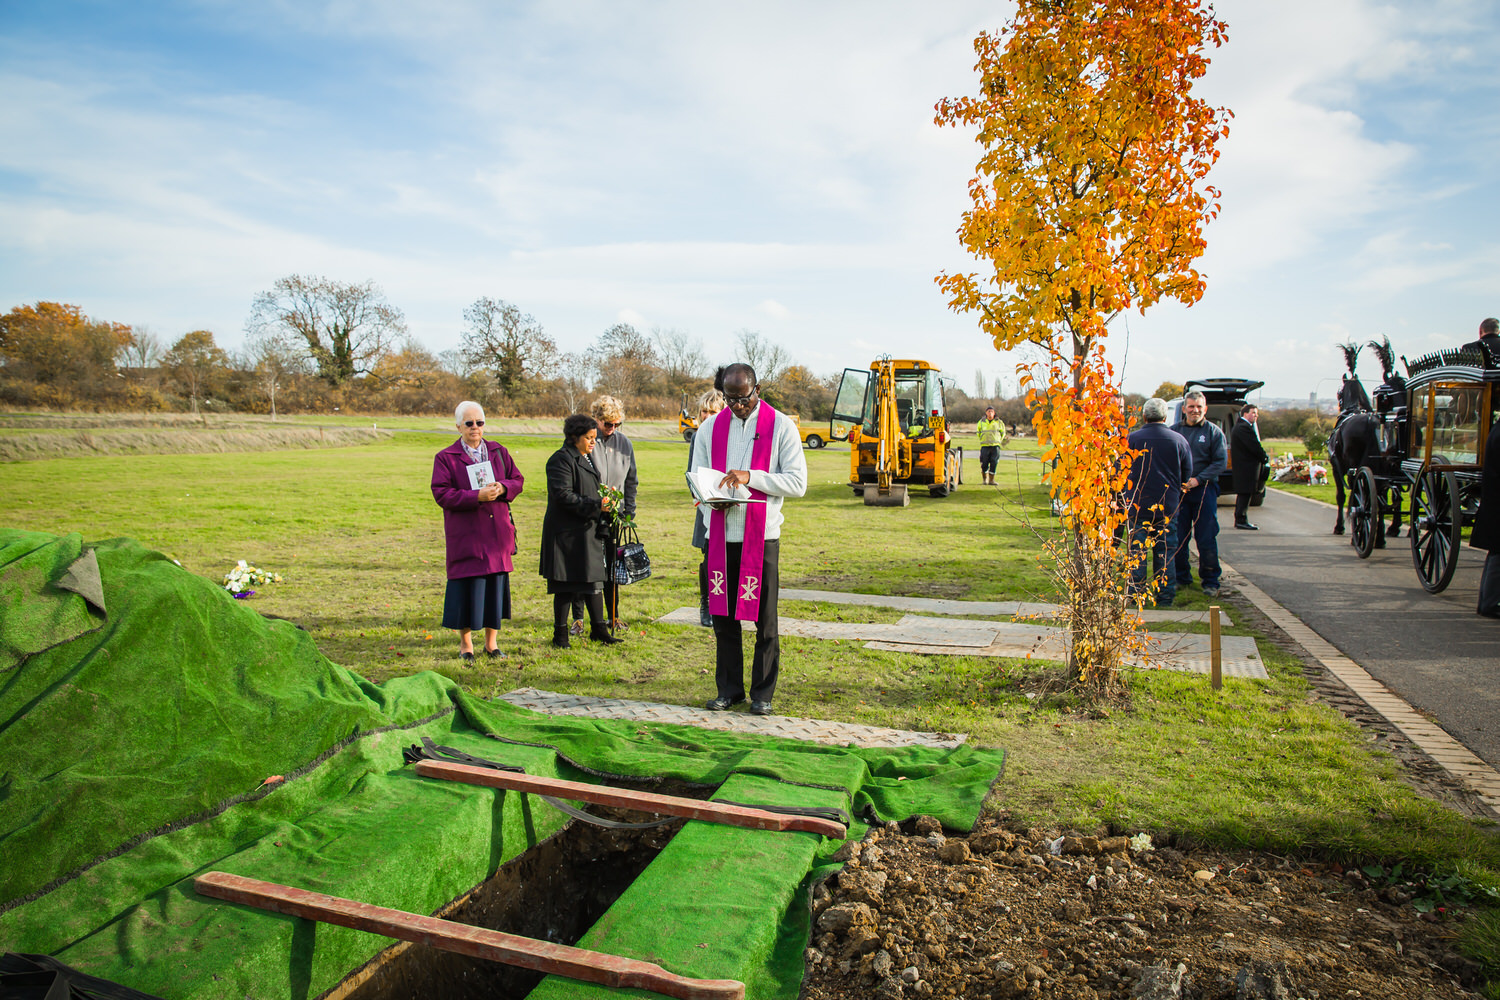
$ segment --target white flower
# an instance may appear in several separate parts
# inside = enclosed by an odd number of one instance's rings
[[[1136,852],[1153,851],[1154,847],[1151,835],[1145,832],[1141,832],[1131,837],[1129,843],[1131,850]]]

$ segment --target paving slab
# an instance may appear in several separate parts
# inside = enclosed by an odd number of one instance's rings
[[[782,634],[810,638],[865,641],[865,648],[888,652],[1066,660],[1069,646],[1066,629],[1029,622],[957,620],[905,615],[897,623],[822,622],[780,616],[777,624]],[[1152,632],[1146,654],[1125,661],[1130,665],[1145,669],[1168,669],[1205,674],[1211,673],[1210,636],[1194,633]],[[1266,679],[1268,675],[1253,638],[1242,636],[1222,636],[1221,641],[1221,672],[1223,676]],[[698,609],[684,606],[656,620],[664,623],[698,625]],[[742,629],[751,630],[754,623],[742,622]]]
[[[969,601],[899,596],[875,595],[805,589],[782,588],[779,593],[781,599],[849,605],[880,607],[931,614],[974,615],[989,617],[1033,616],[1055,618],[1063,615],[1064,609],[1056,604],[1027,602]],[[1143,620],[1150,622],[1207,623],[1210,612],[1195,610],[1147,609],[1141,612]]]
[[[500,699],[516,706],[545,714],[674,724],[759,735],[768,735],[840,746],[871,747],[896,747],[919,746],[953,749],[967,740],[964,734],[918,732],[787,716],[757,716],[748,714],[746,704],[729,711],[716,712],[701,708],[631,700],[555,693],[532,688],[522,688],[505,693]]]

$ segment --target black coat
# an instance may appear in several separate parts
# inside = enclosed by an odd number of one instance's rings
[[[541,535],[540,574],[550,580],[574,583],[602,582],[607,580],[604,538],[608,536],[608,520],[604,517],[599,491],[600,479],[590,462],[573,447],[565,445],[550,457],[546,465],[547,503]]]
[[[1240,417],[1232,431],[1230,445],[1231,470],[1236,493],[1253,495],[1260,486],[1260,472],[1262,465],[1269,464],[1269,458],[1256,432],[1255,425]]]
[[[1175,516],[1183,494],[1183,486],[1192,473],[1192,458],[1186,438],[1159,421],[1151,421],[1128,434],[1129,448],[1142,452],[1132,460],[1131,477],[1131,521],[1158,520]]]
[[[1491,424],[1483,458],[1480,501],[1471,530],[1470,545],[1476,548],[1491,550],[1500,550],[1500,420]]]

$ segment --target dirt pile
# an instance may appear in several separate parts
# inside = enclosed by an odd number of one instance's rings
[[[857,845],[847,845],[847,867],[814,892],[814,929],[803,996],[810,998],[1116,998],[1207,1000],[1466,997],[1479,968],[1453,951],[1458,921],[1418,912],[1399,889],[1375,886],[1358,871],[1253,853],[1134,849],[1128,837],[1063,836],[1060,832],[983,827],[965,838],[944,837],[935,820],[923,817],[902,827],[890,823]]]

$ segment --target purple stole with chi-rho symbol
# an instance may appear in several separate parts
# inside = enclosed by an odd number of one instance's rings
[[[738,581],[734,581],[736,597],[733,616],[736,620],[754,621],[758,619],[763,570],[767,509],[766,503],[743,504],[745,519]],[[730,614],[727,572],[727,519],[725,510],[711,509],[707,558],[710,613],[723,616]],[[758,407],[749,469],[768,472],[773,446],[776,411],[762,400]],[[728,441],[730,422],[736,418],[731,410],[725,409],[714,420],[711,433],[711,467],[728,472]],[[747,486],[753,499],[764,500],[767,495]]]

